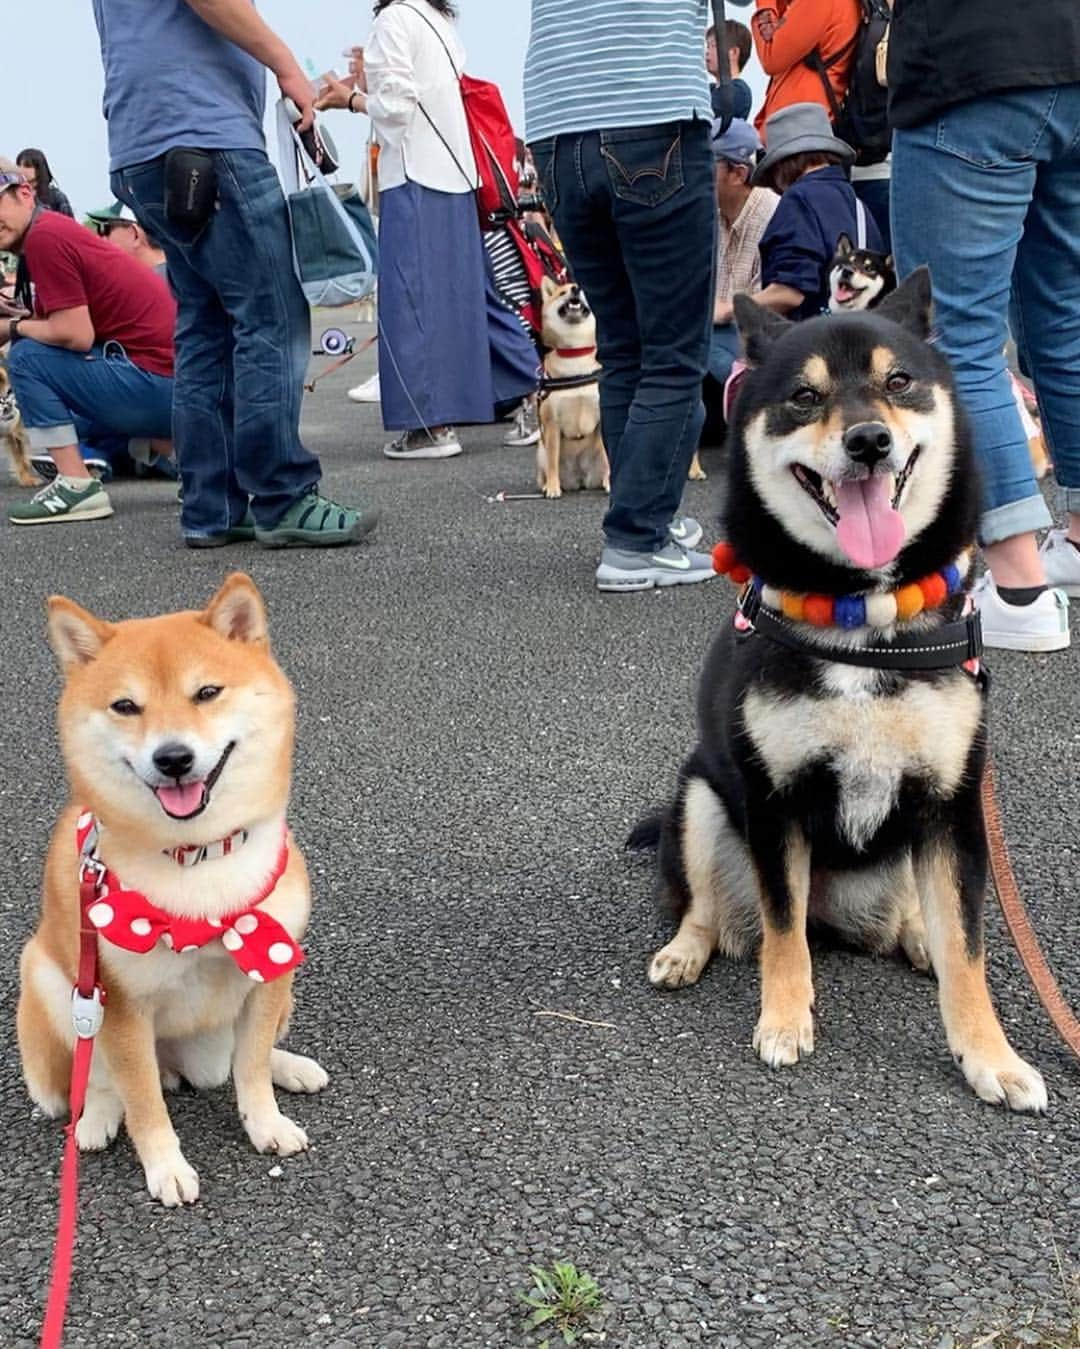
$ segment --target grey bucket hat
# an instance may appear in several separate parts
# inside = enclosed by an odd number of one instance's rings
[[[790,105],[779,110],[768,118],[765,127],[766,153],[757,165],[750,180],[752,185],[759,186],[766,180],[777,163],[796,154],[811,152],[831,153],[837,156],[846,164],[850,164],[856,159],[856,152],[851,146],[833,134],[825,107],[816,103],[805,102]]]

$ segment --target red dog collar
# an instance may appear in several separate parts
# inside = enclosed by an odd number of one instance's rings
[[[571,348],[556,348],[555,353],[558,357],[568,359],[594,355],[597,349],[594,345],[589,347]]]

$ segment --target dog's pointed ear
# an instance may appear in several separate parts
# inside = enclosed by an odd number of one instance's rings
[[[560,288],[557,282],[549,276],[545,275],[541,281],[541,300],[546,303]]]
[[[783,333],[793,326],[791,322],[775,312],[756,303],[748,294],[741,292],[733,296],[733,309],[735,321],[741,337],[746,358],[750,364],[756,365],[762,362],[770,349]]]
[[[252,579],[246,573],[236,572],[228,576],[201,616],[201,621],[228,640],[252,643],[266,642],[268,638],[268,624],[266,610],[261,594]]]
[[[92,662],[116,631],[113,625],[99,619],[68,598],[56,594],[47,599],[47,626],[49,642],[66,674]]]
[[[877,306],[876,313],[893,321],[925,340],[931,332],[933,303],[931,279],[929,269],[922,265],[913,272]]]
[[[851,238],[845,233],[841,233],[837,240],[835,256],[841,258],[846,258],[850,256],[853,251],[853,244]]]

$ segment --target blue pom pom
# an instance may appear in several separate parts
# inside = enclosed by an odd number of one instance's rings
[[[953,595],[959,592],[962,587],[962,578],[958,567],[954,564],[950,564],[941,569],[941,574],[946,582],[948,594]]]
[[[834,616],[836,624],[844,629],[849,630],[864,626],[866,622],[866,608],[864,596],[837,596],[834,607]]]

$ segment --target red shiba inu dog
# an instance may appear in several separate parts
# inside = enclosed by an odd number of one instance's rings
[[[83,1151],[107,1147],[124,1121],[144,1169],[149,1193],[169,1207],[197,1199],[198,1176],[183,1154],[162,1094],[182,1078],[195,1087],[217,1087],[233,1076],[241,1120],[256,1150],[288,1155],[308,1147],[305,1131],[279,1111],[273,1088],[312,1093],[327,1085],[327,1074],[314,1060],[274,1047],[287,1025],[310,903],[306,865],[286,825],[294,731],[294,691],[271,655],[263,599],[247,575],[231,575],[205,610],[109,624],[60,596],[49,600],[49,637],[66,676],[58,721],[72,796],[56,827],[47,859],[40,924],[23,951],[17,1022],[24,1077],[32,1099],[51,1118],[67,1113],[73,1041],[72,988],[78,964],[81,920],[96,929],[105,1014],[96,1041],[86,1105],[75,1136]],[[93,877],[92,904],[79,894],[82,875]]]

